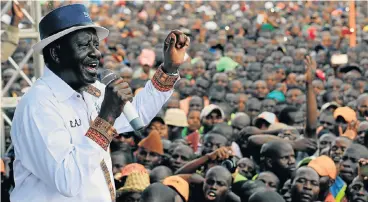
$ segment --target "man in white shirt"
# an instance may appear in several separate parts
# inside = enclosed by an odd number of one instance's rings
[[[33,47],[36,53],[42,51],[46,66],[44,74],[22,98],[15,112],[11,133],[15,151],[14,173],[15,181],[15,188],[11,194],[11,201],[35,201],[39,202],[66,201],[115,201],[115,189],[112,176],[112,166],[109,151],[109,146],[112,139],[116,134],[133,130],[122,112],[125,102],[131,101],[146,126],[171,95],[173,86],[178,78],[177,69],[184,59],[185,52],[189,44],[189,39],[179,31],[172,31],[165,40],[164,49],[164,64],[160,66],[153,78],[148,82],[143,90],[134,97],[128,84],[120,78],[107,86],[97,81],[97,68],[101,54],[98,50],[100,40],[108,36],[108,30],[93,24],[88,14],[88,10],[83,5],[73,4],[56,9],[45,16],[39,24],[41,41]]]

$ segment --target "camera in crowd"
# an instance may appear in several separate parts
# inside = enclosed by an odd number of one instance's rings
[[[231,157],[227,159],[226,159],[220,163],[221,166],[227,168],[225,169],[229,170],[230,173],[235,173],[237,166],[237,162],[239,159],[237,157],[233,156]]]

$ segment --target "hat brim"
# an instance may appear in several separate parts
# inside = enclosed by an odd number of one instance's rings
[[[253,121],[253,125],[256,125],[256,122],[260,120],[263,120],[271,125],[273,123],[269,123],[271,122],[262,117],[256,117]]]
[[[89,25],[81,26],[74,26],[52,35],[44,39],[33,45],[33,47],[32,47],[35,53],[37,53],[42,54],[42,50],[48,45],[58,39],[72,32],[83,29],[90,28],[94,28],[100,41],[104,39],[108,36],[109,32],[109,30],[103,27],[93,24]]]

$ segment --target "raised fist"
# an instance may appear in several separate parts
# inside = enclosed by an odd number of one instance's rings
[[[184,62],[185,58],[186,51],[189,46],[190,42],[190,38],[188,37],[182,32],[178,30],[172,30],[165,40],[164,45],[164,66],[163,68],[165,72],[170,73],[176,73],[180,65]]]

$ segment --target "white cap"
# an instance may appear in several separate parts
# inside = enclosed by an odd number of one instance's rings
[[[256,121],[260,119],[262,119],[266,121],[270,124],[275,124],[273,123],[277,122],[277,119],[275,114],[270,112],[263,112],[257,116],[253,121],[253,125],[255,125]]]

